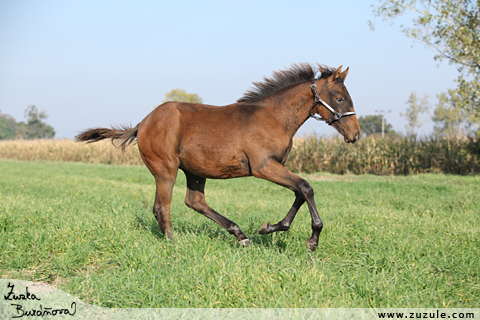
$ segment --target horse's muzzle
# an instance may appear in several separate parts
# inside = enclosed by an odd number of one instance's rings
[[[344,138],[345,142],[349,143],[353,143],[357,142],[360,138],[361,135],[360,132],[358,132],[354,134],[353,138],[347,137],[349,136],[344,136]]]

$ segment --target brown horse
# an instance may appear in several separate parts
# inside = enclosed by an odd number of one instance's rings
[[[308,182],[289,171],[284,165],[292,146],[293,137],[301,125],[310,117],[325,121],[342,134],[345,142],[354,143],[360,138],[360,128],[355,115],[351,98],[344,84],[348,70],[334,69],[321,65],[316,68],[309,64],[295,64],[288,70],[275,72],[272,78],[265,78],[263,82],[254,83],[254,88],[247,92],[236,103],[220,107],[216,106],[178,102],[168,102],[161,105],[144,118],[136,127],[106,128],[91,128],[76,136],[77,141],[93,142],[105,139],[118,140],[117,146],[123,149],[136,139],[142,159],[156,180],[156,191],[153,211],[162,232],[172,239],[170,212],[172,192],[179,168],[185,173],[187,181],[186,205],[214,221],[236,237],[241,245],[250,246],[250,241],[237,225],[214,210],[206,203],[204,191],[206,178],[223,179],[250,176],[266,179],[295,192],[295,201],[285,218],[277,224],[264,223],[258,232],[262,234],[288,230],[299,208],[306,201],[311,215],[312,223],[312,236],[307,241],[307,247],[314,252],[323,225],[316,208],[313,189]],[[321,77],[315,77],[319,70]]]

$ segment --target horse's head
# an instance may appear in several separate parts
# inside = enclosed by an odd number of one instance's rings
[[[360,128],[356,115],[354,113],[353,102],[344,84],[345,79],[348,73],[349,68],[342,72],[342,66],[332,72],[332,74],[325,78],[325,80],[319,92],[319,100],[313,108],[311,113],[313,114],[317,113],[329,124],[333,126],[338,132],[344,136],[345,142],[354,143],[359,140],[361,135]]]

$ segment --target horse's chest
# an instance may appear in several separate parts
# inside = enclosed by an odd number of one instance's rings
[[[292,142],[290,142],[290,144],[280,152],[279,153],[278,158],[277,156],[277,161],[281,163],[283,165],[287,161],[288,157],[289,154],[292,148]]]

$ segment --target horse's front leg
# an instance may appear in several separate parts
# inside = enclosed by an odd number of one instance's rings
[[[290,227],[292,222],[301,206],[304,204],[305,200],[304,196],[302,194],[295,192],[296,197],[294,203],[285,218],[276,224],[272,225],[267,222],[260,227],[259,234],[268,234],[273,232],[282,231],[287,231]]]
[[[253,172],[254,176],[268,180],[285,187],[295,192],[296,196],[295,202],[284,220],[275,226],[269,226],[279,230],[272,230],[276,231],[280,230],[282,222],[286,219],[285,224],[292,221],[296,213],[305,200],[309,208],[312,221],[312,236],[306,241],[307,247],[314,252],[318,245],[318,239],[323,227],[323,224],[319,216],[314,200],[314,191],[307,181],[294,174],[278,162],[272,160],[267,163]],[[265,229],[268,231],[268,223]],[[261,232],[263,229],[263,225],[260,230]]]

